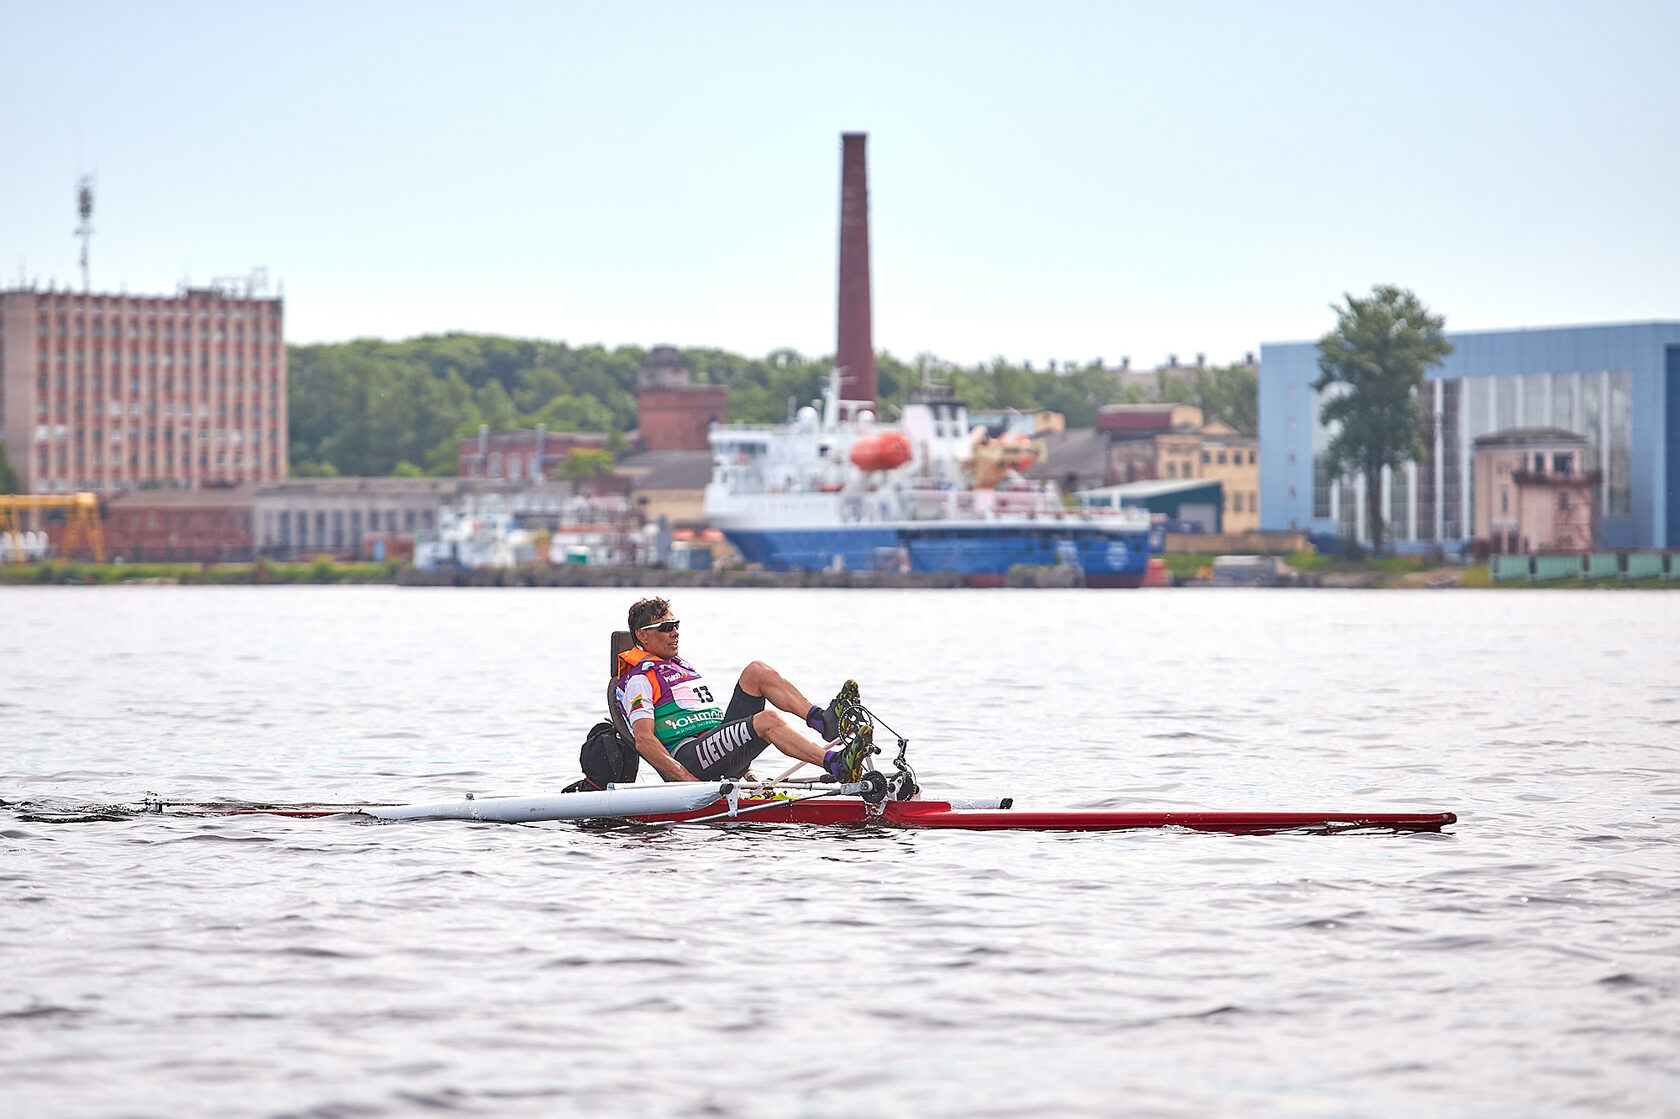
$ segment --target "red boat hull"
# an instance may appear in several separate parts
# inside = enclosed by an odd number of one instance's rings
[[[857,800],[824,798],[799,801],[742,801],[738,808],[753,810],[739,818],[744,822],[823,825],[872,824],[910,828],[939,828],[963,830],[1104,831],[1170,827],[1235,834],[1260,834],[1293,831],[1332,832],[1358,830],[1437,832],[1457,819],[1454,813],[1342,813],[1302,812],[1059,810],[958,809],[943,801],[890,801],[882,804],[880,816],[872,818],[866,805]],[[721,800],[705,809],[686,813],[636,817],[647,822],[682,821],[714,817],[727,813],[728,805]]]

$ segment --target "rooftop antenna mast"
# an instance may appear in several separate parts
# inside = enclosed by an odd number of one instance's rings
[[[81,176],[77,186],[77,204],[80,221],[75,233],[81,240],[80,266],[82,271],[84,293],[91,292],[90,271],[90,243],[93,230],[91,223],[93,208],[93,179],[89,176]]]

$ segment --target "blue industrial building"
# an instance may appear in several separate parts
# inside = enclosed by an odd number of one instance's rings
[[[1399,550],[1420,550],[1436,546],[1452,552],[1468,544],[1474,521],[1470,453],[1476,437],[1513,428],[1556,427],[1579,433],[1587,439],[1588,468],[1603,472],[1595,497],[1601,544],[1611,547],[1680,547],[1680,321],[1446,334],[1455,351],[1427,373],[1425,411],[1430,420],[1426,461],[1383,472],[1385,520]],[[1263,529],[1332,534],[1351,539],[1369,540],[1362,479],[1331,479],[1323,458],[1331,434],[1318,421],[1320,399],[1311,386],[1319,375],[1316,342],[1263,344],[1259,372],[1260,511]]]

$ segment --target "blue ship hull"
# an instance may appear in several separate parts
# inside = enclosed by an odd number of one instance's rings
[[[1144,580],[1149,556],[1161,553],[1165,534],[1160,528],[1119,531],[1090,524],[1049,522],[1000,525],[995,523],[934,522],[878,525],[858,525],[821,529],[724,529],[724,534],[746,560],[773,571],[832,569],[839,563],[849,570],[897,570],[907,562],[910,571],[922,573],[952,572],[972,582],[999,582],[1012,567],[1065,565],[1080,568],[1090,586],[1137,586]]]

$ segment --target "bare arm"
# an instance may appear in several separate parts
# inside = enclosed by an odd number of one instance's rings
[[[694,781],[699,780],[687,771],[665,748],[659,741],[654,731],[653,719],[641,719],[631,724],[635,745],[638,752],[654,769],[669,780],[678,781]]]

